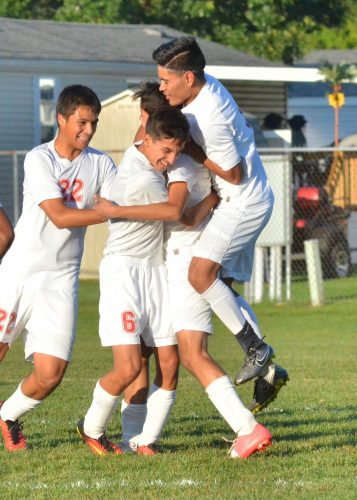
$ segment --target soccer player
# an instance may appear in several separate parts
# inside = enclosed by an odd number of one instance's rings
[[[251,276],[255,244],[259,235],[268,222],[273,208],[274,197],[256,147],[253,132],[236,103],[225,87],[213,77],[204,72],[205,58],[194,37],[179,37],[162,45],[153,52],[153,59],[158,65],[158,76],[160,80],[160,89],[172,106],[181,106],[190,123],[190,133],[193,139],[186,150],[199,163],[203,164],[211,173],[214,186],[221,200],[195,247],[189,270],[189,280],[194,289],[208,302],[213,310],[232,332],[246,354],[245,362],[235,379],[237,386],[256,377],[252,409],[257,412],[272,401],[289,376],[285,370],[272,363],[274,352],[271,346],[264,342],[259,331],[254,329],[246,319],[236,298],[237,294],[231,287],[233,280],[248,281]],[[247,304],[251,318],[255,314]]]
[[[120,395],[141,372],[141,340],[153,350],[159,375],[155,394],[150,395],[148,403],[148,414],[154,412],[156,419],[155,426],[142,433],[137,453],[149,454],[150,446],[155,442],[174,401],[177,381],[179,360],[176,343],[170,319],[165,265],[163,259],[163,223],[150,220],[132,220],[137,218],[134,210],[129,205],[136,204],[141,211],[149,203],[159,206],[164,202],[169,206],[167,220],[178,220],[181,216],[187,196],[186,188],[179,183],[178,187],[168,200],[164,171],[175,163],[187,139],[189,126],[181,111],[170,108],[151,115],[146,125],[144,140],[137,143],[128,148],[119,166],[117,175],[110,192],[110,198],[114,203],[99,197],[96,212],[103,213],[104,209],[110,219],[109,236],[100,267],[100,321],[99,332],[102,345],[112,347],[114,361],[112,369],[100,378],[94,390],[92,403],[84,418],[77,425],[78,433],[94,453],[101,455],[111,453],[120,454],[123,450],[107,439],[105,432],[109,421],[116,408]],[[117,219],[119,215],[131,220],[125,221]]]
[[[0,259],[3,257],[11,245],[14,239],[14,231],[11,223],[8,218],[6,213],[3,208],[0,201]]]
[[[11,345],[21,333],[25,333],[25,359],[33,361],[33,371],[23,379],[14,393],[0,407],[0,424],[6,449],[12,451],[26,449],[27,445],[18,420],[27,412],[37,407],[60,383],[70,360],[75,337],[78,302],[78,280],[86,226],[108,220],[93,210],[94,194],[106,194],[116,172],[115,165],[107,155],[88,146],[95,132],[101,107],[98,97],[90,88],[80,85],[73,85],[63,89],[58,98],[56,110],[58,132],[55,139],[37,147],[27,154],[25,159],[24,196],[23,210],[15,229],[16,239],[0,265],[0,344]]]
[[[14,231],[11,223],[8,218],[6,213],[2,207],[1,202],[0,203],[0,261],[11,245],[14,239]],[[0,362],[2,361],[6,354],[8,350],[8,345],[6,344],[0,343]],[[0,331],[1,333],[1,326]],[[1,310],[0,313],[1,316]]]
[[[192,255],[191,246],[198,239],[203,228],[208,220],[207,216],[218,198],[211,190],[211,180],[208,170],[194,162],[186,155],[182,155],[173,168],[167,170],[169,199],[174,196],[175,190],[186,190],[188,210],[183,218],[187,223],[190,217],[191,230],[186,226],[173,222],[165,223],[167,236],[166,247],[166,261],[169,283],[170,307],[181,358],[185,367],[195,375],[222,416],[237,435],[232,448],[231,456],[245,458],[257,451],[262,450],[272,442],[269,431],[255,421],[254,417],[244,406],[237,395],[229,378],[207,352],[208,335],[212,333],[210,306],[188,283],[187,272]],[[124,445],[136,450],[139,454],[152,455],[156,453],[155,446],[169,413],[166,409],[165,401],[160,398],[160,389],[164,397],[165,391],[154,384],[162,371],[157,367],[155,382],[151,388],[146,412],[145,404],[148,385],[146,346],[141,375],[125,390],[125,398],[122,402],[122,425]],[[97,210],[104,210],[104,214],[122,217],[133,217],[145,219],[166,220],[170,218],[170,202],[132,207],[116,207],[112,210],[102,201]],[[160,99],[157,94],[158,86],[153,83],[146,86],[137,94],[141,101],[143,124],[152,111],[151,105],[154,101],[156,109],[160,104]]]

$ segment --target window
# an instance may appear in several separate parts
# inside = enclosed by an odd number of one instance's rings
[[[55,80],[52,78],[39,78],[39,92],[40,96],[39,109],[40,133],[40,143],[48,142],[54,138],[57,126],[56,121],[56,107],[55,84]]]

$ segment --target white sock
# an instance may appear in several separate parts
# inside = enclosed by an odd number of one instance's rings
[[[139,440],[140,436],[142,432],[147,413],[147,404],[128,404],[123,398],[121,405],[122,438],[123,443],[129,446],[133,449],[137,447]]]
[[[235,433],[236,433],[240,436],[250,434],[256,425],[256,421],[253,415],[243,404],[236,392],[231,381],[227,375],[225,375],[216,379],[207,386],[205,390],[211,401],[218,411]]]
[[[97,440],[104,433],[113,414],[117,406],[119,400],[119,396],[114,396],[110,394],[101,387],[99,381],[98,381],[94,389],[92,403],[86,414],[84,421],[84,430],[85,434]]]
[[[153,384],[151,385],[147,402],[147,414],[142,433],[139,440],[139,445],[148,445],[157,442],[161,435],[164,426],[170,413],[176,398],[176,391],[170,391],[162,389]]]
[[[30,398],[23,394],[21,387],[22,381],[16,390],[3,404],[0,411],[0,418],[4,421],[8,420],[15,421],[24,414],[38,406],[43,400],[37,400]]]
[[[221,280],[218,277],[215,282],[201,295],[210,305],[212,309],[220,319],[234,335],[241,331],[246,321],[245,317],[239,307],[235,296],[229,287]]]
[[[262,339],[262,335],[259,327],[257,318],[253,310],[250,305],[243,297],[239,295],[235,298],[238,305],[242,313],[248,322],[252,327],[258,338]]]

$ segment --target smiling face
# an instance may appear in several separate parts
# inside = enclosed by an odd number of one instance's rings
[[[183,144],[179,140],[171,138],[166,138],[154,139],[148,134],[146,134],[145,138],[140,150],[146,157],[155,170],[162,172],[175,163],[183,148]]]
[[[174,72],[167,69],[162,66],[158,66],[157,72],[160,80],[160,90],[165,96],[171,106],[180,106],[189,104],[196,96],[199,90],[195,81],[195,75],[191,71],[183,72]]]
[[[79,155],[82,150],[88,146],[96,130],[98,121],[98,115],[95,111],[88,107],[83,106],[79,106],[74,113],[68,116],[67,118],[60,114],[58,116],[59,133],[56,139],[56,150],[60,149],[60,154],[65,157],[72,159]]]

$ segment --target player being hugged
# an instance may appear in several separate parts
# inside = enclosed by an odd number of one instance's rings
[[[114,366],[98,380],[94,390],[92,403],[83,420],[78,422],[77,431],[93,453],[100,455],[111,453],[119,454],[123,452],[122,448],[109,441],[105,434],[108,423],[116,409],[121,393],[134,381],[141,371],[142,365],[141,342],[153,350],[157,368],[156,388],[148,403],[147,425],[138,442],[138,453],[147,455],[155,453],[152,446],[158,439],[175,399],[179,361],[175,336],[171,325],[166,274],[163,252],[163,222],[154,220],[153,212],[162,214],[162,204],[166,207],[166,220],[180,220],[188,194],[186,184],[178,181],[177,189],[168,196],[164,172],[175,163],[187,139],[189,126],[185,116],[178,110],[167,108],[151,115],[146,125],[144,138],[127,149],[119,166],[117,175],[110,191],[110,201],[100,197],[95,210],[110,218],[109,235],[100,267],[100,319],[99,332],[102,345],[112,347]]]

